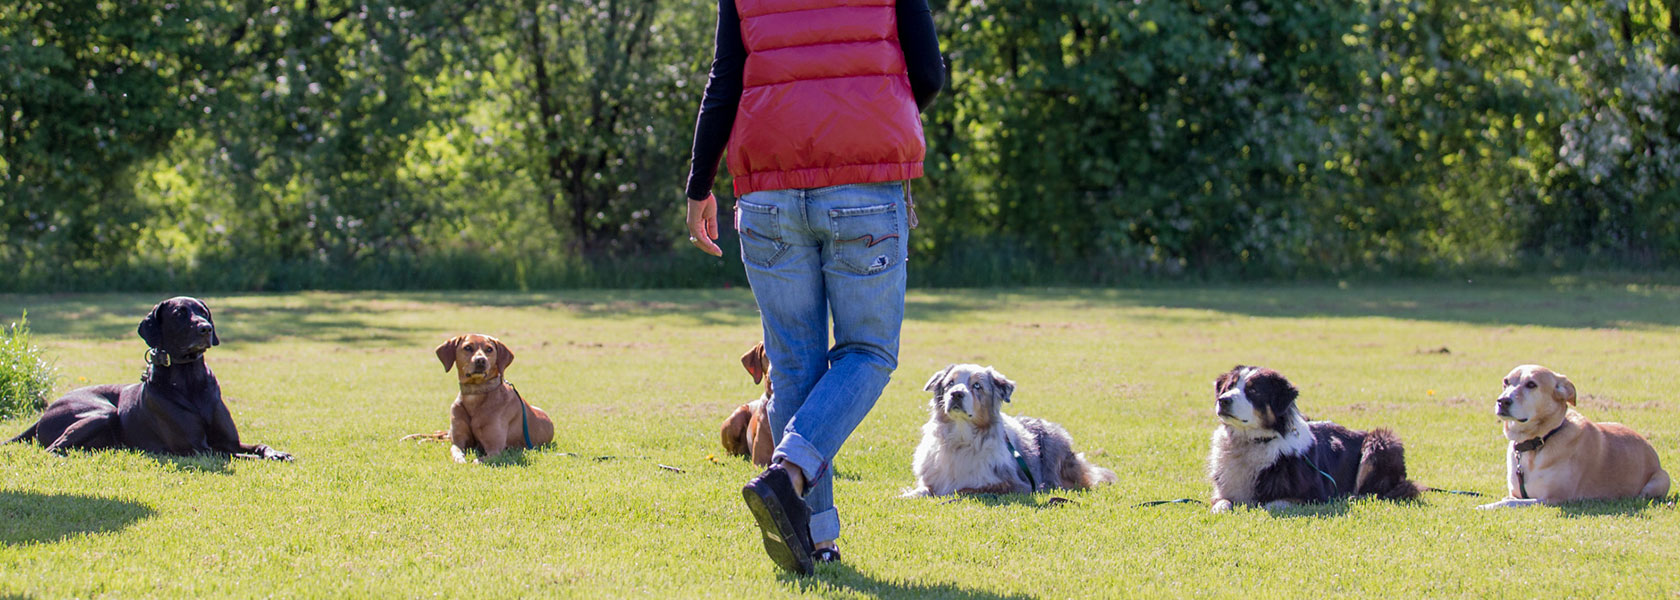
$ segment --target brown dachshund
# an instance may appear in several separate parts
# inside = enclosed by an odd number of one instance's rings
[[[542,410],[525,402],[514,386],[504,380],[504,372],[514,359],[513,353],[496,338],[477,333],[453,337],[437,347],[435,351],[446,372],[455,367],[459,385],[459,393],[451,408],[451,428],[448,436],[452,443],[452,454],[455,462],[467,462],[466,452],[476,449],[486,458],[494,457],[509,447],[532,448],[552,442],[554,428],[549,416]]]
[[[741,357],[742,365],[753,378],[755,383],[763,383],[766,389],[761,397],[739,407],[723,423],[721,429],[722,444],[729,454],[750,456],[753,463],[764,468],[770,464],[774,449],[767,413],[768,403],[773,390],[769,377],[770,366],[763,343],[759,343]]]

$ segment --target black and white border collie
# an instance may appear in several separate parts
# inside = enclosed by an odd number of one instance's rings
[[[1270,369],[1239,365],[1215,380],[1216,412],[1222,424],[1213,432],[1208,472],[1214,487],[1211,512],[1227,512],[1237,504],[1261,505],[1270,510],[1306,503],[1320,503],[1343,497],[1370,495],[1386,499],[1416,498],[1423,489],[1407,479],[1401,440],[1390,430],[1378,429],[1367,432],[1351,430],[1327,421],[1308,422],[1296,408],[1297,389],[1279,373]]]

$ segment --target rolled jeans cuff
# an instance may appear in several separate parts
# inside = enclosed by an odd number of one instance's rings
[[[785,431],[781,442],[777,447],[772,457],[772,462],[780,461],[790,463],[798,467],[804,475],[804,488],[807,492],[814,487],[828,474],[829,464],[818,449],[797,432],[790,429]]]
[[[837,508],[831,508],[829,510],[811,515],[809,528],[813,543],[821,543],[836,540],[840,534],[841,525]]]

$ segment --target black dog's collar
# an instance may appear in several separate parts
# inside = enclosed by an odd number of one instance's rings
[[[1541,449],[1549,438],[1558,433],[1568,421],[1566,421],[1555,428],[1543,436],[1530,439],[1513,445],[1513,450],[1520,452],[1524,452],[1535,451]]]
[[[148,348],[146,355],[146,360],[151,366],[168,367],[178,364],[183,364],[197,362],[202,359],[204,352],[201,351],[180,356],[174,356],[164,350],[156,348]]]

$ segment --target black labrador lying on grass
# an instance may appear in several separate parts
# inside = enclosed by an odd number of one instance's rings
[[[209,308],[196,298],[177,297],[159,303],[140,323],[137,334],[148,344],[148,367],[140,383],[99,385],[77,389],[50,404],[37,423],[8,443],[33,440],[58,454],[68,449],[132,448],[151,452],[178,455],[218,453],[288,461],[292,456],[260,444],[241,444],[235,425],[221,395],[218,380],[203,361],[204,352],[219,342]]]

